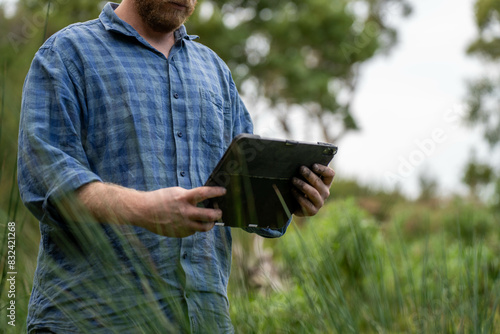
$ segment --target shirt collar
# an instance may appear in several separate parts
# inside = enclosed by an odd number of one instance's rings
[[[120,19],[113,11],[118,7],[117,3],[108,2],[103,9],[99,17],[100,21],[104,26],[106,30],[115,32],[120,33],[127,36],[131,36],[136,38],[140,41],[144,43],[145,41],[130,24]],[[190,40],[194,40],[200,37],[196,35],[188,35],[184,24],[174,32],[174,37],[176,43],[183,39]]]

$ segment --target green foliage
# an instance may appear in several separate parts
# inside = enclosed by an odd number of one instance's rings
[[[398,203],[404,200],[404,196],[397,190],[389,191],[382,190],[375,187],[363,185],[354,180],[346,180],[335,178],[333,187],[334,191],[332,197],[336,199],[356,198],[358,205],[375,217],[378,221],[385,221],[389,218],[392,208]]]
[[[389,233],[388,237],[395,238],[399,236],[392,233],[397,232],[401,238],[409,242],[419,241],[429,235],[439,235],[449,241],[459,241],[463,244],[468,246],[472,245],[476,242],[486,242],[491,245],[495,245],[494,240],[500,236],[491,232],[496,230],[500,217],[491,210],[485,209],[484,205],[478,202],[456,198],[448,202],[441,202],[440,204],[426,203],[399,203],[392,211],[392,217],[391,222],[397,229],[388,228],[385,232]]]
[[[8,268],[9,255],[8,250],[13,250],[16,264],[15,269],[21,279],[16,282],[16,318],[21,317],[26,318],[28,302],[31,291],[32,279],[36,265],[36,256],[40,237],[37,224],[27,211],[21,209],[19,194],[17,188],[15,168],[16,159],[7,159],[7,150],[1,149],[6,147],[5,142],[10,143],[5,135],[5,114],[6,81],[2,80],[1,84],[0,125],[0,153],[3,159],[0,165],[0,194],[4,195],[0,197],[0,266],[1,270],[0,279],[0,314],[4,320],[0,329],[5,332],[6,323],[11,319],[7,319],[8,294],[6,293],[10,288],[7,282],[7,272],[12,272]],[[15,244],[8,243],[9,222],[17,222],[15,226]],[[21,319],[17,324],[13,333],[26,332],[25,319]],[[5,70],[3,78],[5,79]]]
[[[495,15],[498,15],[500,12],[500,2],[495,0],[477,0],[474,7],[475,11],[476,22],[478,27],[483,30],[494,25],[496,20]]]
[[[500,92],[500,86],[498,82],[498,78],[485,77],[468,83],[469,94],[467,98],[467,104],[468,108],[466,117],[466,121],[472,125],[480,126],[483,131],[483,137],[490,145],[492,147],[496,146],[500,140],[500,121],[498,117],[498,109],[497,98]]]
[[[487,185],[491,183],[494,177],[494,173],[492,167],[487,164],[483,164],[471,159],[468,163],[465,170],[463,181],[469,188],[471,194],[475,197],[477,197],[478,187]]]
[[[500,178],[497,178],[497,179],[494,184],[494,190],[495,188],[494,194],[492,200],[492,207],[496,209],[499,213],[500,211]]]
[[[435,207],[426,202],[412,203],[400,200],[392,209],[389,220],[383,223],[376,220],[360,207],[354,199],[331,201],[316,217],[307,220],[300,225],[292,224],[283,239],[265,240],[263,248],[256,249],[254,239],[238,229],[234,230],[233,268],[229,286],[232,319],[237,332],[248,333],[413,333],[417,332],[434,333],[494,333],[499,323],[497,308],[500,296],[500,261],[497,255],[500,250],[500,216],[477,203],[458,199]],[[23,329],[36,259],[38,236],[37,226],[24,216],[18,219],[28,223],[17,225],[18,237],[22,241],[17,248],[18,276],[17,318],[18,328]],[[85,245],[85,239],[91,248],[83,246],[74,256],[80,256],[96,264],[94,270],[107,270],[108,263],[115,263],[113,252],[107,252],[109,245],[101,230],[93,224],[71,226]],[[137,333],[167,331],[169,324],[154,303],[146,302],[144,306],[126,314],[137,322]],[[268,271],[268,288],[252,284],[252,275],[255,270]],[[132,267],[147,268],[148,263],[141,260],[139,248],[128,250]],[[89,284],[89,293],[98,285],[108,286],[110,281],[94,281]],[[3,293],[0,302],[0,316],[5,316],[6,297]],[[144,290],[139,293],[148,302],[148,280],[144,277]],[[128,286],[120,277],[114,277],[113,285]],[[5,225],[1,225],[1,240],[5,239]],[[3,257],[3,286],[5,290],[5,262]],[[121,307],[111,299],[108,304],[117,308]],[[67,274],[59,268],[52,268],[62,275]],[[62,242],[61,247],[74,247]],[[260,255],[265,261],[255,261]],[[96,319],[106,320],[96,313]],[[78,322],[78,314],[72,319]],[[92,252],[98,247],[101,252]]]
[[[490,68],[483,78],[472,80],[468,83],[468,95],[466,100],[468,107],[466,119],[470,124],[479,127],[483,132],[483,137],[490,145],[492,149],[498,148],[500,141],[500,110],[498,102],[498,98],[500,91],[500,78],[494,68],[498,67],[498,61],[500,58],[500,0],[476,0],[475,5],[475,16],[478,29],[478,34],[476,38],[469,46],[467,50],[468,54],[479,58]],[[471,192],[475,191],[477,181],[479,181],[478,168],[482,167],[484,176],[488,179],[488,184],[499,182],[498,175],[496,178],[492,175],[494,170],[500,167],[500,166],[476,166],[471,162],[467,168],[464,178],[466,183],[470,186]],[[500,195],[500,190],[496,188],[494,202]]]
[[[428,201],[432,200],[437,197],[438,181],[433,178],[427,174],[425,173],[419,175],[418,181],[420,189],[420,193],[419,198],[420,201]]]
[[[491,245],[495,245],[492,241],[497,240],[498,236],[492,233],[500,222],[498,216],[489,211],[481,209],[479,205],[461,200],[457,200],[452,206],[456,208],[443,217],[443,225],[450,237],[455,236],[460,236],[459,237],[465,245],[472,245],[475,241],[480,240],[480,241],[489,240]]]
[[[282,268],[286,288],[265,294],[251,292],[247,295],[232,295],[232,315],[237,331],[248,333],[413,333],[417,332],[428,333],[494,333],[498,322],[496,311],[499,300],[499,262],[496,256],[499,238],[498,218],[481,207],[467,206],[460,202],[451,203],[432,217],[433,209],[422,215],[419,222],[421,231],[417,236],[408,231],[403,232],[402,217],[395,219],[383,227],[360,210],[352,199],[330,204],[319,216],[309,220],[302,228],[292,227],[284,238],[267,243],[272,248],[277,265]],[[460,224],[473,226],[458,232],[457,224],[446,221],[443,225],[437,218],[451,219],[462,216]],[[240,279],[233,276],[230,284]],[[414,211],[423,211],[421,206]]]
[[[470,54],[480,56],[488,60],[494,60],[500,58],[500,36],[498,36],[498,32],[495,33],[495,29],[498,28],[500,9],[500,1],[496,0],[476,0],[475,7],[474,5],[476,24],[479,29],[479,35],[476,40],[469,45],[468,52]]]
[[[469,83],[469,92],[468,103],[469,107],[468,120],[473,124],[477,124],[485,127],[485,137],[490,144],[494,145],[500,141],[499,133],[500,127],[500,120],[498,116],[498,103],[496,97],[498,96],[499,84],[498,78],[490,76]],[[469,55],[479,57],[491,65],[496,65],[497,61],[500,57],[500,37],[498,28],[500,24],[500,0],[476,0],[475,7],[475,17],[479,32],[475,40],[469,46],[467,51]]]

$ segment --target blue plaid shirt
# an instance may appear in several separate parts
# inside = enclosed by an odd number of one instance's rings
[[[214,52],[193,40],[198,37],[187,35],[184,25],[175,32],[175,44],[167,58],[156,50],[129,25],[115,15],[116,4],[108,3],[98,19],[69,26],[48,39],[35,56],[24,86],[19,140],[18,179],[22,201],[40,221],[41,239],[37,266],[29,307],[28,330],[49,329],[55,332],[130,333],[164,331],[183,322],[187,325],[180,330],[205,333],[210,326],[212,332],[231,332],[227,287],[231,263],[231,230],[226,227],[216,227],[206,233],[198,233],[182,239],[163,237],[138,227],[106,224],[73,223],[63,219],[52,203],[83,185],[97,180],[145,191],[175,186],[190,188],[203,185],[233,137],[242,132],[252,133],[251,119],[239,96],[227,66]],[[286,231],[246,229],[266,237],[279,237]]]

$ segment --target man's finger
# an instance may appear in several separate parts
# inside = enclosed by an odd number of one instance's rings
[[[213,187],[203,186],[201,187],[194,188],[190,190],[189,189],[188,197],[189,195],[188,201],[195,205],[197,205],[196,204],[204,201],[204,200],[225,195],[226,193],[226,189],[222,187]]]
[[[316,207],[321,207],[323,204],[323,199],[318,189],[298,178],[294,177],[292,180],[293,185],[299,189],[303,194],[307,196],[307,200],[311,202]],[[323,188],[326,185],[322,185]]]
[[[331,185],[333,181],[335,174],[334,170],[327,166],[322,165],[318,164],[314,164],[312,167],[313,172],[320,176],[321,176],[322,179],[324,184],[329,188]]]
[[[222,211],[219,209],[201,208],[197,207],[193,207],[187,213],[186,218],[192,221],[208,222],[212,222],[219,221],[222,217]]]
[[[300,207],[295,213],[298,216],[311,216],[315,215],[318,211],[318,208],[314,206],[314,204],[310,201],[304,197],[304,195],[294,188],[292,190],[293,197],[294,196],[298,203],[299,203]]]
[[[190,221],[189,221],[187,222],[186,223],[186,227],[192,231],[201,232],[207,232],[211,230],[215,225],[215,223],[213,222]]]
[[[322,179],[308,168],[304,166],[302,166],[300,170],[300,172],[312,187],[313,187],[323,196],[325,196],[328,189],[327,188]]]

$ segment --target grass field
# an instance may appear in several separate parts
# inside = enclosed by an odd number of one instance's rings
[[[275,240],[265,240],[234,229],[233,265],[229,289],[232,319],[237,332],[246,333],[498,333],[500,326],[497,307],[500,298],[499,261],[500,236],[499,215],[484,207],[459,199],[432,205],[403,201],[393,206],[388,221],[379,221],[362,209],[354,198],[331,201],[317,217],[294,222],[285,236]],[[21,209],[15,223],[16,233],[15,274],[16,328],[9,326],[2,320],[3,329],[13,333],[24,333],[27,307],[36,261],[39,234],[37,223]],[[8,214],[2,212],[2,243],[1,320],[7,318],[10,299],[7,294],[9,287],[6,237],[8,230]],[[158,313],[158,318],[152,317],[151,321],[161,325],[164,321]]]

